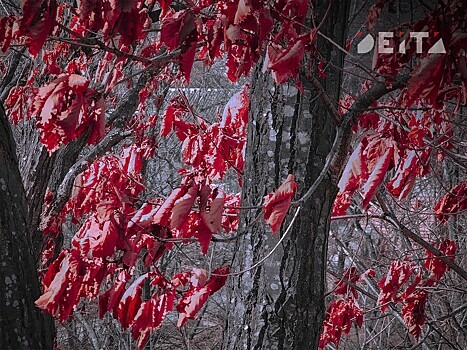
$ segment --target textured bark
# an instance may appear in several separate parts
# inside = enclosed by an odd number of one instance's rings
[[[303,203],[300,213],[289,235],[265,263],[233,280],[231,300],[232,308],[226,326],[224,349],[317,349],[321,327],[324,316],[325,275],[327,258],[327,245],[330,222],[330,213],[337,190],[334,178],[327,175],[309,199]],[[302,93],[289,86],[274,87],[273,100],[268,99],[271,83],[258,72],[253,83],[250,125],[244,181],[243,206],[258,205],[261,198],[278,186],[288,173],[294,174],[303,194],[307,192],[323,168],[335,136],[335,123],[323,106],[323,100],[309,87],[313,85],[304,80],[304,89]],[[280,233],[274,238],[261,220],[254,219],[262,213],[258,211],[244,213],[241,224],[245,234],[237,244],[234,266],[239,269],[247,268],[267,254],[284,232],[287,223],[283,225]],[[335,2],[321,31],[336,42],[342,44],[346,30],[348,4]],[[328,71],[328,77],[320,82],[331,101],[338,101],[341,83],[341,72],[337,69]],[[318,49],[321,55],[338,67],[342,67],[343,58],[340,51],[327,42],[320,40]],[[321,18],[328,3],[318,5],[316,12]]]
[[[15,151],[15,143],[4,110],[0,107],[0,292],[0,349],[52,349],[54,332],[51,316],[41,313],[34,303],[40,293],[30,233],[28,226],[28,210],[26,202],[26,196],[18,167],[18,163]]]

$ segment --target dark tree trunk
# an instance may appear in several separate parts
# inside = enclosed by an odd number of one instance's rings
[[[317,349],[325,310],[325,281],[327,258],[327,247],[331,209],[337,192],[336,177],[327,176],[315,192],[302,206],[298,217],[288,235],[269,258],[261,265],[232,280],[231,311],[227,320],[224,349]],[[336,127],[321,101],[303,76],[304,91],[300,92],[292,86],[274,87],[273,99],[269,99],[272,84],[258,72],[252,85],[251,115],[244,179],[243,206],[258,205],[263,196],[277,188],[289,173],[294,174],[303,195],[311,186],[322,170],[334,139]],[[288,220],[277,235],[273,237],[258,215],[262,215],[261,210],[245,212],[242,216],[241,228],[246,233],[238,240],[234,265],[236,269],[247,269],[266,255],[276,244],[285,231],[296,209],[292,208]],[[345,40],[349,2],[333,2],[326,24],[320,30],[341,46]],[[330,68],[321,83],[330,99],[336,103],[339,99],[341,82],[341,70]],[[319,40],[318,47],[320,54],[335,67],[343,67],[343,57],[341,52],[327,41]],[[328,3],[319,3],[315,9],[321,19]]]
[[[15,145],[9,124],[3,108],[0,108],[0,349],[52,349],[54,332],[53,323],[50,316],[42,313],[34,304],[40,293],[39,283],[36,268],[36,262],[33,256],[32,238],[28,226],[28,212],[26,200],[26,196],[18,167]]]

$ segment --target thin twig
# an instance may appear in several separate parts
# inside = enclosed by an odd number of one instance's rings
[[[301,207],[298,207],[289,225],[283,235],[279,240],[277,243],[269,253],[264,257],[256,263],[254,264],[250,267],[240,271],[226,274],[217,274],[213,273],[212,275],[217,276],[238,276],[243,274],[259,266],[267,259],[271,256],[283,241],[287,235],[291,230],[294,223],[297,217]]]

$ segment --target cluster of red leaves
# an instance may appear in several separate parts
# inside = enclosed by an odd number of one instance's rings
[[[76,74],[63,74],[47,85],[39,89],[34,98],[32,114],[38,118],[37,127],[41,133],[41,141],[50,153],[56,151],[62,144],[66,144],[82,135],[89,129],[88,143],[93,144],[99,141],[105,133],[105,107],[104,100],[99,93],[89,87],[89,81],[85,78]]]
[[[246,87],[230,101],[220,121],[210,125],[194,114],[187,104],[172,100],[163,117],[162,136],[174,130],[183,145],[183,159],[193,170],[181,172],[185,180],[166,199],[156,198],[137,208],[137,198],[142,189],[139,173],[145,151],[126,148],[121,158],[109,156],[94,162],[75,184],[77,189],[64,212],[73,212],[76,219],[88,214],[73,240],[71,250],[64,251],[44,277],[44,293],[37,301],[39,306],[66,320],[82,296],[95,297],[104,278],[118,274],[116,282],[102,297],[101,314],[111,310],[125,327],[131,327],[139,347],[143,347],[151,331],[159,326],[166,312],[171,310],[176,288],[186,284],[188,277],[178,277],[179,282],[170,282],[154,269],[154,264],[171,245],[170,238],[197,238],[203,252],[207,252],[213,233],[237,228],[239,196],[228,195],[210,182],[221,179],[230,167],[242,172],[248,102]],[[228,76],[233,82],[248,73],[265,50],[264,68],[270,71],[277,84],[296,77],[305,51],[314,48],[317,30],[305,31],[303,24],[309,7],[307,1],[202,1],[177,11],[170,7],[171,1],[161,1],[160,35],[140,52],[143,64],[148,64],[162,46],[172,53],[181,75],[188,82],[199,43],[204,44],[199,56],[207,64],[227,53]],[[426,146],[424,140],[434,141],[434,132],[428,126],[429,117],[395,116],[399,123],[410,128],[409,132],[383,121],[374,113],[365,113],[358,123],[361,128],[370,130],[353,153],[339,185],[340,193],[333,214],[344,214],[354,192],[361,186],[364,208],[368,205],[390,169],[397,169],[387,186],[392,195],[402,199],[409,193],[417,176],[423,176],[428,170],[426,164],[432,149]],[[45,50],[46,72],[59,77],[38,91],[34,98],[32,114],[37,116],[42,141],[50,152],[89,131],[88,142],[95,143],[103,136],[105,124],[103,100],[84,77],[75,73],[86,67],[86,57],[82,54],[63,71],[57,64],[59,51],[62,56],[70,47],[59,45],[52,50]],[[121,55],[117,58],[108,52],[98,67],[97,79],[105,83],[105,93],[109,93],[121,76],[127,55],[133,55],[133,42],[147,38],[152,19],[147,15],[155,1],[133,1],[87,0],[78,2],[78,9],[71,14],[71,38],[84,39],[90,32],[102,34],[104,45],[111,43]],[[437,108],[450,98],[462,96],[462,86],[450,86],[465,65],[465,58],[458,54],[466,39],[448,30],[442,36],[453,56],[424,56],[414,71],[401,101],[403,106],[410,106],[420,97]],[[23,17],[1,17],[0,48],[5,51],[13,40],[26,45],[33,56],[37,55],[62,16],[54,0],[27,1],[23,2]],[[328,315],[337,326],[332,328],[333,342],[348,332],[353,317],[360,323],[361,311],[350,296],[356,294],[349,283],[354,283],[355,273],[350,272],[335,290],[349,297],[334,303]],[[180,325],[195,315],[207,298],[225,282],[225,277],[214,275],[208,282],[198,270],[178,308],[181,313]],[[297,186],[292,175],[275,192],[264,197],[265,220],[276,233],[285,217]],[[415,335],[421,322],[420,316],[426,297],[415,290],[405,294],[404,317]],[[446,17],[454,27],[460,20],[461,12],[452,5],[447,12],[437,13],[415,25],[412,30],[426,26],[436,31]],[[382,73],[394,73],[413,56],[413,44],[403,59],[396,56],[377,57],[374,67]],[[153,270],[137,279],[125,290],[126,284],[134,277],[125,270],[135,264],[142,251],[145,266]],[[22,120],[25,100],[16,98],[22,89],[16,88],[8,102],[16,121]],[[140,289],[147,278],[154,289],[152,299],[142,302]],[[456,204],[447,196],[439,206],[440,213],[453,213]],[[368,24],[373,26],[384,4],[381,0],[373,9]],[[449,126],[435,121],[435,129],[448,140]],[[382,299],[398,300],[391,282]],[[56,230],[61,225],[50,218],[44,221],[46,228]],[[191,113],[195,123],[182,120]],[[116,65],[108,71],[110,61]],[[434,281],[442,273],[434,273]]]
[[[193,170],[182,170],[183,182],[166,199],[155,198],[138,207],[138,198],[144,188],[141,172],[144,159],[152,157],[154,150],[153,143],[144,136],[144,128],[135,120],[135,126],[141,130],[134,134],[140,142],[122,148],[120,156],[106,155],[96,160],[75,180],[73,193],[64,209],[52,226],[52,219],[43,218],[45,233],[57,234],[66,215],[71,213],[75,223],[84,218],[72,241],[71,249],[63,251],[51,265],[44,277],[43,292],[36,304],[64,321],[68,318],[80,299],[84,297],[96,298],[100,288],[115,277],[115,283],[99,297],[101,318],[106,312],[111,312],[124,328],[130,327],[139,348],[143,348],[151,332],[159,327],[167,312],[171,311],[179,291],[181,296],[176,308],[180,316],[179,326],[194,317],[210,296],[223,286],[229,271],[227,267],[216,269],[208,281],[206,271],[202,270],[176,275],[171,282],[156,269],[157,262],[167,250],[173,249],[171,239],[188,239],[194,237],[199,241],[203,254],[207,252],[212,235],[223,230],[230,232],[238,227],[239,195],[227,194],[219,187],[210,183],[215,177],[222,178],[216,173],[206,173],[199,163],[197,168],[189,163]],[[244,89],[233,97],[227,105],[219,127],[225,131],[225,137],[242,137],[242,141],[229,148],[224,147],[229,158],[221,160],[227,163],[238,157],[243,157],[244,139],[246,130],[248,98]],[[182,135],[189,135],[184,127],[186,123],[175,117],[170,128]],[[133,267],[139,258],[150,272],[140,277],[134,275]],[[145,301],[141,299],[142,286],[148,278],[151,286],[151,298]],[[53,202],[53,194],[48,194],[46,206]],[[189,289],[181,291],[188,283]],[[48,249],[50,255],[54,249]]]
[[[389,307],[391,303],[401,303],[402,307],[401,311],[406,325],[410,333],[418,340],[423,326],[425,322],[425,306],[428,299],[428,293],[426,287],[433,287],[437,285],[449,267],[440,259],[434,256],[431,252],[427,251],[425,261],[423,266],[418,266],[406,260],[402,261],[393,261],[386,275],[377,283],[380,288],[380,292],[377,303],[379,304],[383,313]],[[456,245],[454,241],[446,239],[441,242],[437,247],[441,254],[453,260],[456,252]],[[402,287],[408,283],[408,284],[402,292]],[[412,276],[412,281],[408,282]]]
[[[349,333],[353,322],[361,328],[363,321],[363,312],[358,305],[354,298],[333,300],[327,310],[322,329],[319,345],[319,350],[324,349],[327,344],[334,343],[337,347],[340,342],[341,336]]]
[[[380,291],[377,302],[382,312],[386,311],[392,304],[402,303],[401,313],[409,332],[418,340],[425,321],[425,306],[429,296],[426,287],[434,287],[438,285],[448,268],[444,262],[427,250],[423,266],[418,266],[406,259],[402,261],[393,261],[385,277],[381,278],[378,284]],[[355,287],[358,282],[363,282],[366,278],[375,276],[375,271],[371,269],[359,276],[356,268],[352,267],[342,272],[342,278],[335,282],[334,294],[342,297],[332,301],[327,310],[321,334],[319,349],[323,349],[327,344],[332,343],[338,346],[342,336],[349,333],[353,319],[358,326],[362,325],[364,312],[358,306],[357,302],[358,292]],[[454,241],[445,239],[437,247],[441,254],[453,260],[456,252],[456,245]]]
[[[243,75],[248,74],[250,70],[258,60],[264,47],[268,44],[267,50],[269,58],[265,64],[266,68],[272,71],[275,81],[279,83],[286,81],[288,77],[295,77],[298,71],[299,64],[304,55],[305,47],[313,42],[315,38],[308,33],[301,33],[302,27],[308,8],[308,1],[281,1],[273,4],[267,1],[258,0],[248,1],[219,1],[216,5],[217,18],[209,20],[200,32],[203,39],[207,45],[200,54],[208,63],[225,53],[227,54],[228,77],[234,82]]]
[[[387,103],[388,110],[384,110],[384,116],[396,122],[389,122],[379,116],[377,112],[367,112],[362,115],[354,129],[355,133],[360,130],[366,133],[350,157],[339,184],[340,191],[335,202],[333,215],[344,215],[350,204],[354,192],[360,188],[363,199],[361,207],[366,208],[383,182],[388,171],[395,168],[395,173],[386,185],[388,192],[400,200],[407,197],[414,185],[416,178],[426,175],[429,171],[429,157],[435,153],[439,161],[444,158],[444,150],[452,147],[449,141],[452,134],[450,124],[451,116],[458,111],[460,104],[466,99],[465,86],[467,79],[466,61],[462,51],[466,44],[466,38],[456,29],[462,27],[463,18],[460,1],[453,1],[412,25],[403,25],[393,31],[397,33],[406,33],[400,40],[407,39],[409,32],[429,32],[430,36],[424,40],[422,53],[416,53],[415,39],[406,40],[406,53],[384,54],[375,52],[374,68],[381,73],[394,76],[412,59],[417,63],[398,102]],[[441,212],[452,213],[462,210],[463,205],[462,196],[458,197],[452,196],[438,203],[436,210],[441,221],[447,220]],[[371,31],[386,2],[381,0],[372,7],[368,15],[367,24]],[[440,40],[443,42],[446,50],[450,54],[430,54],[427,50]],[[412,112],[408,111],[399,112],[391,108],[401,106],[406,107],[416,106],[427,111]],[[447,112],[445,102],[454,99],[458,99],[453,111]],[[348,107],[354,100],[348,97],[343,100],[343,106]],[[399,43],[394,40],[394,50],[398,53]],[[381,104],[375,104],[371,107],[382,108]]]
[[[246,128],[248,120],[248,111],[249,101],[247,85],[242,90],[238,92],[229,100],[219,121],[210,125],[201,118],[193,115],[189,107],[179,102],[179,98],[174,98],[166,109],[163,118],[163,123],[161,129],[161,135],[166,137],[172,129],[182,143],[182,153],[184,163],[204,172],[210,180],[221,180],[229,168],[234,168],[239,175],[242,171],[244,164],[244,151],[246,140]],[[182,117],[195,119],[195,124],[184,121]]]
[[[42,0],[38,1],[30,0],[25,0],[22,4],[22,17],[11,16],[0,18],[0,28],[2,28],[0,36],[0,49],[4,52],[9,48],[12,40],[27,46],[31,55],[35,56],[39,53],[47,38],[52,32],[56,24],[57,8],[56,0]]]
[[[363,312],[358,305],[357,300],[357,291],[355,287],[357,282],[361,282],[368,277],[374,277],[375,271],[371,269],[360,275],[355,267],[343,270],[342,278],[334,282],[336,286],[334,290],[334,295],[343,295],[339,299],[333,300],[328,307],[320,336],[319,349],[324,349],[329,343],[333,343],[338,347],[341,337],[349,333],[353,322],[360,328],[363,322]]]
[[[362,196],[362,207],[366,208],[384,181],[389,170],[395,169],[394,173],[387,183],[386,188],[396,199],[403,200],[410,193],[415,183],[416,178],[425,176],[429,171],[429,158],[435,153],[440,160],[444,157],[444,150],[453,147],[449,141],[452,133],[449,121],[450,116],[449,112],[432,111],[402,111],[391,109],[392,103],[383,104],[390,109],[384,113],[397,121],[397,125],[380,117],[375,112],[368,112],[363,114],[354,130],[356,132],[364,132],[365,136],[361,140],[350,156],[338,185],[339,191],[333,209],[333,215],[344,215],[349,207],[354,193],[360,188]]]
[[[224,196],[220,190],[205,186],[198,191],[193,182],[176,190],[164,201],[153,201],[142,206],[138,211],[134,211],[135,200],[124,191],[142,190],[137,184],[126,190],[123,186],[118,193],[115,186],[122,176],[117,173],[102,181],[92,181],[97,171],[104,171],[106,163],[114,161],[105,158],[103,162],[96,162],[96,167],[91,166],[89,173],[84,175],[89,181],[88,187],[80,187],[76,196],[71,200],[74,204],[85,192],[93,192],[92,198],[99,194],[103,196],[100,203],[85,198],[88,208],[77,207],[78,215],[86,214],[90,207],[95,207],[74,236],[71,249],[63,251],[60,255],[49,267],[43,279],[43,295],[35,302],[37,306],[48,311],[59,318],[62,322],[68,318],[80,299],[85,297],[94,298],[98,295],[103,281],[110,280],[117,274],[116,280],[109,289],[99,297],[100,313],[101,317],[107,312],[111,312],[124,328],[130,327],[139,349],[143,348],[151,332],[160,326],[167,312],[172,311],[177,290],[190,282],[188,290],[183,291],[177,306],[180,317],[179,327],[183,325],[186,319],[193,318],[209,297],[225,283],[229,268],[225,267],[214,270],[211,278],[207,281],[207,271],[198,269],[192,273],[179,274],[170,282],[155,268],[155,264],[167,249],[171,249],[172,245],[167,239],[179,235],[187,237],[198,236],[204,251],[209,243],[205,243],[202,234],[212,235],[212,230],[220,230],[223,210]],[[120,169],[125,169],[127,180],[132,171],[139,171],[143,160],[133,158],[129,152]],[[142,258],[145,265],[151,272],[139,277],[131,275],[136,271],[132,268],[141,252],[145,254]],[[145,302],[141,297],[144,280],[151,278],[151,298]],[[185,224],[188,215],[197,215],[200,222],[197,227]],[[197,195],[199,211],[195,214],[191,211]],[[112,201],[119,196],[122,198],[126,196],[128,200]],[[190,234],[180,230],[186,226]],[[202,225],[206,233],[199,231]],[[99,163],[103,163],[101,168],[97,170]],[[128,286],[132,278],[137,278]]]
[[[222,287],[225,283],[229,268],[223,267],[214,270],[211,278],[207,280],[207,271],[200,269],[195,269],[191,272],[187,272],[175,275],[170,282],[163,275],[156,270],[142,275],[137,278],[125,289],[132,276],[125,270],[114,265],[106,265],[100,260],[83,258],[78,250],[74,249],[70,251],[63,251],[49,268],[43,279],[44,292],[36,302],[37,306],[47,310],[53,315],[58,315],[60,322],[64,321],[69,317],[81,297],[95,298],[99,293],[101,286],[108,284],[110,276],[117,274],[115,280],[107,290],[99,296],[99,307],[100,317],[111,311],[124,329],[130,327],[133,338],[137,341],[136,350],[143,349],[149,338],[150,333],[161,325],[168,312],[172,311],[177,300],[176,308],[180,315],[179,324],[180,328],[189,318],[193,318],[206,302],[210,296]],[[142,294],[143,287],[148,278],[151,295],[150,300],[142,300]],[[184,290],[180,288],[189,283],[189,288]],[[177,298],[178,293],[181,297]]]

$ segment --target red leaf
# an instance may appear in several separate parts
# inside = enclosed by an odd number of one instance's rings
[[[81,263],[78,251],[72,251],[66,251],[62,252],[62,259],[59,259],[60,263],[59,268],[56,267],[52,269],[50,274],[46,274],[46,277],[43,282],[44,288],[43,294],[35,301],[36,306],[49,312],[55,316],[60,307],[60,320],[64,321],[69,315],[78,298],[81,285],[79,270]]]
[[[131,332],[134,339],[137,340],[136,350],[143,349],[149,339],[150,333],[160,327],[167,313],[172,310],[175,297],[175,289],[169,286],[168,285],[165,279],[162,275],[157,275],[151,283],[151,285],[156,285],[159,287],[157,292],[153,294],[150,300],[143,302],[136,315],[133,322]]]
[[[202,253],[205,254],[207,253],[212,236],[213,233],[204,220],[200,217],[197,221],[197,223],[194,235],[198,240],[201,248]],[[195,215],[199,216],[199,213]]]
[[[351,292],[355,299],[357,296],[356,288],[348,284],[350,283],[355,284],[359,280],[359,276],[355,267],[351,267],[342,271],[342,277],[335,282],[336,286],[334,290],[334,294],[339,295],[345,295]]]
[[[29,51],[32,56],[36,56],[41,49],[52,30],[55,24],[57,8],[55,0],[44,0],[40,1],[30,0],[25,0],[22,7],[23,13],[22,17],[19,23],[19,34],[24,35],[26,39],[26,43],[28,47]]]
[[[464,181],[456,186],[448,193],[439,200],[435,206],[434,209],[437,219],[441,221],[442,223],[446,223],[448,219],[451,215],[455,215],[467,209],[467,181]]]
[[[90,216],[74,236],[71,244],[78,249],[84,257],[85,256],[89,255],[93,257],[100,258],[104,258],[113,254],[119,237],[118,227],[113,219],[107,220],[104,222],[99,222],[96,216]]]
[[[277,85],[286,82],[289,76],[295,77],[301,61],[304,55],[305,49],[305,39],[298,39],[292,47],[283,49],[274,59],[269,61],[268,67],[273,73],[272,75]]]
[[[350,332],[353,319],[360,328],[363,322],[363,312],[352,297],[344,299],[333,300],[330,304],[327,310],[321,333],[319,345],[320,350],[324,349],[329,343],[334,343],[338,348],[342,334],[347,334]]]
[[[180,68],[181,72],[185,78],[188,85],[190,81],[191,72],[195,57],[197,45],[197,33],[195,32],[192,36],[193,39],[190,40],[190,43],[185,44],[180,55]]]
[[[358,187],[360,183],[361,178],[365,176],[367,172],[365,155],[363,153],[364,147],[361,141],[355,150],[354,150],[349,159],[338,184],[339,190],[341,192],[349,191],[353,193]]]
[[[217,195],[211,202],[208,208],[206,208],[200,212],[202,218],[204,222],[209,229],[213,233],[219,233],[221,229],[222,225],[222,215],[224,208],[225,198],[226,198],[225,194],[221,189],[217,189]]]
[[[88,144],[95,144],[102,139],[105,134],[105,102],[102,97],[96,100],[98,101],[93,100],[91,103],[90,108],[92,111],[90,114],[90,127],[91,131],[90,132],[87,140]]]
[[[383,277],[378,283],[378,285],[381,289],[380,293],[378,297],[377,304],[381,306],[381,311],[384,312],[387,308],[389,303],[397,300],[397,294],[402,285],[406,282],[413,273],[414,272],[414,268],[413,264],[405,260],[401,262],[396,260],[392,262],[391,266],[387,273],[386,277]]]
[[[218,268],[213,271],[213,275],[204,286],[203,282],[196,279],[192,280],[190,288],[185,294],[178,304],[177,309],[180,313],[177,326],[182,327],[188,319],[194,319],[196,314],[203,306],[207,301],[209,297],[221,288],[226,283],[227,276],[221,276],[228,274],[230,270],[229,267],[224,267]],[[197,275],[195,270],[195,276]]]
[[[431,54],[422,59],[420,63],[412,73],[410,78],[407,84],[407,88],[402,99],[402,107],[410,107],[415,102],[421,98],[425,98],[431,105],[436,105],[436,101],[438,97],[440,88],[442,85],[445,78],[445,64],[447,55],[443,54]]]
[[[101,283],[107,272],[106,266],[100,258],[95,260],[87,260],[86,262],[85,273],[83,277],[82,284],[79,293],[79,297],[82,298],[86,297],[91,299],[99,295]]]
[[[180,118],[188,113],[186,106],[182,105],[179,100],[181,96],[177,96],[170,101],[170,103],[166,109],[162,118],[161,132],[161,136],[166,136],[174,129],[179,140],[184,141],[188,134],[189,127],[188,124],[184,123]]]
[[[410,192],[415,182],[416,176],[419,170],[420,157],[415,150],[410,150],[404,157],[401,161],[392,179],[388,183],[386,187],[392,195],[400,200],[404,199]]]
[[[162,205],[157,211],[156,215],[155,215],[153,220],[154,224],[157,224],[163,226],[169,226],[170,216],[171,218],[173,208],[176,201],[183,196],[185,190],[181,188],[174,189],[172,192]]]
[[[264,197],[263,210],[264,208],[264,217],[266,221],[271,227],[273,233],[275,234],[279,228],[286,215],[298,185],[294,180],[294,175],[289,174],[286,180],[275,192]]]
[[[14,26],[15,18],[10,16],[11,17],[6,17],[0,18],[0,49],[2,52],[6,52],[10,46],[10,43],[14,34],[13,31]]]
[[[402,308],[402,315],[409,332],[418,340],[423,326],[425,322],[425,309],[426,303],[428,299],[428,293],[424,290],[418,290],[412,294],[404,300],[404,304]]]
[[[181,45],[190,35],[194,31],[196,31],[194,20],[194,14],[190,11],[186,10],[183,10],[166,15],[161,23],[161,41],[166,45],[169,50],[173,50]]]
[[[125,285],[128,280],[130,276],[127,271],[122,270],[117,276],[115,281],[109,289],[99,296],[99,316],[102,320],[106,312],[113,311],[114,318],[118,318],[117,312],[118,308],[117,307],[120,300],[125,290]]]
[[[438,282],[442,277],[448,268],[448,266],[443,261],[427,250],[426,253],[426,259],[423,266],[426,269],[430,272],[430,282]],[[454,261],[457,248],[455,241],[447,239],[442,241],[439,245],[438,249],[441,253],[449,258]]]

